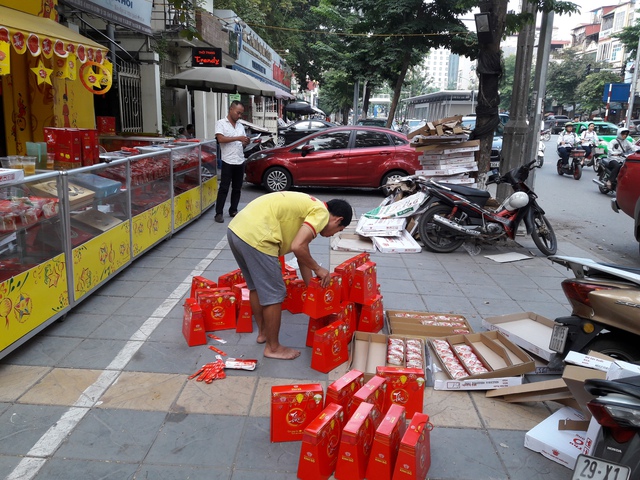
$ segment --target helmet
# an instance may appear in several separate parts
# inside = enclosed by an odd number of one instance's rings
[[[504,208],[509,211],[513,211],[517,209],[521,208],[525,206],[529,203],[529,196],[524,192],[514,192],[510,197],[505,200],[504,204]]]
[[[564,124],[565,130],[568,127],[574,127],[574,124],[571,122],[567,122]]]
[[[617,131],[617,137],[622,137],[623,134],[629,134],[630,132],[628,128],[624,127],[619,127]]]

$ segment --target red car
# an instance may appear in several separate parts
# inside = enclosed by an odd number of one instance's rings
[[[622,211],[634,219],[634,234],[637,241],[640,242],[640,153],[634,153],[628,156],[621,168],[617,178],[616,197],[612,199],[612,207],[615,212]],[[640,144],[640,139],[636,144]]]
[[[262,184],[269,192],[288,190],[293,186],[365,187],[376,188],[386,184],[388,179],[413,174],[421,168],[418,158],[419,154],[409,143],[406,135],[385,128],[362,126],[341,126],[327,129],[308,136],[290,145],[261,151],[250,156],[246,164],[246,181],[256,185]]]

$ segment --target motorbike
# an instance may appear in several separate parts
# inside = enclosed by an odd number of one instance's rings
[[[607,157],[603,157],[596,160],[594,167],[597,177],[591,180],[598,186],[599,191],[603,194],[615,193],[616,189],[616,185],[614,182],[610,188],[607,187],[607,182],[609,182],[611,178],[612,170],[611,161]]]
[[[562,281],[562,288],[572,307],[572,315],[555,319],[549,346],[555,354],[549,364],[560,365],[562,359],[570,350],[586,353],[590,350],[598,351],[614,358],[632,363],[640,361],[640,323],[637,318],[640,307],[640,268],[630,267],[596,262],[590,259],[559,256],[552,256],[550,260],[571,270],[575,276]]]
[[[551,133],[550,129],[545,129],[541,131],[541,138],[544,142],[548,142],[549,141],[551,137]]]
[[[586,144],[583,143],[583,147],[585,145],[591,146],[591,151],[589,155],[585,155],[583,162],[583,166],[592,166],[597,174],[596,165],[597,160],[601,158],[606,156],[604,146],[596,145],[592,142],[590,142]]]
[[[437,253],[450,253],[462,246],[471,254],[479,254],[480,248],[479,243],[495,243],[509,238],[514,239],[520,222],[524,222],[526,229],[541,252],[546,255],[553,255],[557,249],[557,242],[555,234],[541,207],[537,204],[536,195],[525,183],[531,170],[535,168],[535,160],[527,164],[515,168],[501,176],[497,170],[493,170],[487,180],[487,185],[505,183],[511,185],[515,192],[493,211],[485,207],[491,194],[487,191],[460,185],[440,183],[431,179],[425,179],[418,176],[412,176],[411,181],[420,183],[426,198],[419,210],[418,233],[426,249]]]
[[[587,379],[584,386],[585,390],[596,398],[588,402],[587,406],[601,427],[594,440],[590,452],[590,456],[579,455],[572,478],[587,478],[595,480],[614,479],[622,480],[627,479],[636,480],[640,478],[640,375],[615,380]]]
[[[274,134],[265,128],[244,120],[240,118],[239,122],[242,123],[245,128],[246,134],[250,141],[244,148],[243,150],[245,158],[247,158],[254,153],[269,148],[275,148],[275,143]]]
[[[562,176],[566,174],[568,175],[572,175],[575,180],[579,180],[582,175],[582,163],[585,156],[585,150],[578,146],[574,146],[569,153],[569,158],[567,164],[563,164],[561,159],[558,159],[557,166],[557,173]]]
[[[544,158],[546,146],[542,141],[539,141],[539,146],[537,154],[537,161],[535,165],[536,167],[540,168],[543,166],[544,162]]]

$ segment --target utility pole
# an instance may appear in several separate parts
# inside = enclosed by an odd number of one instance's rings
[[[638,72],[640,59],[640,36],[638,43],[635,62],[634,69],[630,91],[627,114],[626,119],[626,124],[628,128],[630,125],[633,113],[634,105],[634,99],[636,91],[636,84],[638,76]]]
[[[514,82],[511,104],[510,118],[505,127],[504,138],[500,168],[501,172],[504,173],[530,160],[529,158],[523,158],[523,152],[527,153],[526,146],[530,136],[529,132],[531,127],[527,120],[527,109],[529,93],[529,84],[535,36],[536,3],[528,0],[522,0],[522,13],[527,13],[533,15],[534,21],[524,26],[518,37]],[[501,202],[512,193],[511,186],[501,183],[497,188],[496,197]],[[539,124],[534,127],[536,132],[539,130]]]

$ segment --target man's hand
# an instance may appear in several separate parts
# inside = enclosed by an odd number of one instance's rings
[[[249,144],[250,140],[247,136],[241,136],[239,138],[242,144],[245,146]]]
[[[317,268],[314,272],[321,282],[321,287],[325,288],[329,285],[331,278],[330,271],[325,268],[321,267]]]

